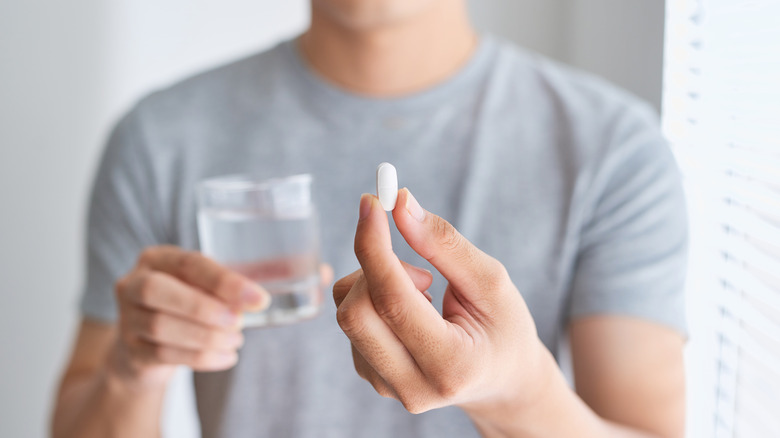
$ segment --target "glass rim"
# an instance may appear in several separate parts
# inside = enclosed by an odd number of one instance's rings
[[[311,183],[313,178],[310,173],[306,173],[280,177],[261,179],[258,176],[250,174],[234,174],[208,178],[199,182],[198,185],[199,191],[208,191],[212,192],[217,191],[238,193],[243,192],[262,191],[266,191],[274,187],[285,184],[300,184]]]

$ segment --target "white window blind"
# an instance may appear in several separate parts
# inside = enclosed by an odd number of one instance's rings
[[[780,0],[667,0],[666,54],[663,126],[681,165],[688,194],[692,236],[689,299],[690,348],[687,354],[689,386],[689,435],[723,437],[780,437]]]

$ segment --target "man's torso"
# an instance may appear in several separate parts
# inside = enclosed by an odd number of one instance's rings
[[[197,250],[195,185],[204,178],[245,172],[265,178],[311,172],[321,225],[323,261],[333,265],[337,278],[359,268],[352,247],[360,193],[373,191],[376,165],[384,160],[397,166],[400,185],[409,187],[424,207],[450,221],[474,244],[503,263],[532,312],[541,339],[554,353],[567,316],[568,284],[576,260],[577,234],[584,208],[578,196],[589,181],[588,167],[598,160],[609,116],[621,105],[610,103],[588,108],[588,86],[580,97],[561,96],[555,71],[547,75],[541,61],[486,37],[468,66],[440,86],[411,97],[381,101],[351,95],[326,84],[306,69],[290,41],[259,55],[191,79],[143,101],[138,108],[154,158],[152,165],[162,205],[172,206],[163,216],[171,243]],[[449,408],[412,417],[399,403],[379,397],[353,370],[349,343],[336,323],[334,306],[327,290],[321,315],[298,325],[248,330],[237,367],[222,373],[196,373],[195,383],[204,436],[339,437],[348,436],[477,436],[476,431],[461,410]],[[394,229],[393,247],[401,259],[429,268],[426,262],[411,252]],[[439,305],[446,284],[438,274],[430,291]],[[580,110],[593,112],[581,122]]]

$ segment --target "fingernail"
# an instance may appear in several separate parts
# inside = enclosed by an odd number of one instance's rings
[[[222,315],[220,319],[220,324],[226,327],[233,327],[239,324],[239,315],[227,309]]]
[[[217,360],[220,364],[224,365],[228,365],[236,362],[238,358],[236,352],[228,351],[221,351],[216,354]]]
[[[425,216],[425,211],[420,205],[416,199],[411,193],[408,189],[403,189],[407,191],[406,208],[410,215],[418,221],[422,222]]]
[[[425,272],[423,273],[431,274],[431,271],[427,269],[420,267],[412,265],[410,265],[411,267],[419,272]]]
[[[240,332],[233,332],[235,333],[230,333],[228,337],[230,345],[238,347],[243,346],[244,342],[244,337],[242,333]]]
[[[361,220],[366,218],[369,214],[371,209],[371,205],[373,201],[370,194],[364,194],[361,196],[360,203],[359,216]]]
[[[264,294],[256,285],[252,284],[247,284],[243,289],[241,293],[241,300],[242,304],[246,307],[255,308],[259,307],[263,304],[264,300]]]
[[[426,290],[420,292],[427,298],[429,302],[432,302],[433,298],[431,294]]]

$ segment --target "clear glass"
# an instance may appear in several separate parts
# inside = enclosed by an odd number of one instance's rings
[[[287,324],[313,317],[319,312],[322,299],[319,274],[320,252],[319,230],[316,210],[311,198],[312,176],[307,174],[268,180],[260,180],[244,175],[222,177],[202,181],[198,187],[198,226],[201,249],[204,254],[257,282],[272,295],[272,303],[266,311],[245,314],[245,326],[252,327]]]

